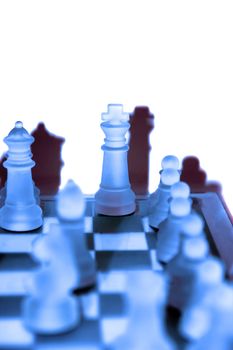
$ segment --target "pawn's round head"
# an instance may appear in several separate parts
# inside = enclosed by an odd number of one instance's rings
[[[180,175],[178,171],[174,169],[170,168],[163,170],[161,174],[161,180],[162,184],[169,186],[171,186],[178,181],[179,181]]]
[[[224,281],[219,285],[217,287],[215,293],[215,307],[216,305],[218,309],[223,311],[226,312],[231,312],[231,311],[233,307],[233,285],[228,282]]]
[[[188,184],[184,182],[180,181],[171,186],[171,197],[174,198],[179,198],[177,197],[185,198],[189,198],[190,194],[190,188]]]
[[[204,222],[200,215],[199,215],[196,213],[191,213],[191,214],[187,216],[184,220],[182,224],[182,233],[186,236],[197,236],[203,233],[204,227]]]
[[[176,199],[172,199],[170,203],[170,214],[176,217],[184,217],[190,213],[191,209],[191,202],[189,199],[183,198],[174,198]]]
[[[162,169],[172,168],[173,169],[178,170],[180,165],[179,162],[179,160],[176,156],[172,155],[168,155],[164,157],[161,162]]]
[[[206,257],[209,251],[209,247],[207,242],[206,239],[198,237],[199,238],[194,238],[185,240],[183,243],[182,248],[183,254],[186,258],[191,259],[202,259]]]
[[[85,201],[84,196],[80,189],[75,183],[73,180],[69,180],[63,190],[60,191],[58,195],[56,207],[58,216],[60,219],[70,221],[76,221],[82,218],[84,214],[85,210]]]
[[[220,282],[224,280],[225,269],[223,264],[221,260],[216,257],[210,257],[204,261],[201,266],[198,275],[199,279],[204,283],[210,285],[216,285],[220,283]]]

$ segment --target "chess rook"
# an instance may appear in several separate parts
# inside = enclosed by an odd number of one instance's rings
[[[32,154],[29,146],[33,143],[34,139],[23,127],[22,122],[18,121],[15,126],[4,140],[4,142],[9,146],[8,157],[4,164],[7,169],[6,196],[4,204],[0,211],[0,226],[5,229],[12,231],[18,231],[16,232],[34,230],[42,225],[42,210],[36,203],[34,184],[32,180],[31,168],[36,164],[31,158]]]
[[[123,106],[119,104],[110,104],[108,107],[108,112],[102,114],[102,120],[101,127],[105,134],[105,143],[102,147],[104,154],[103,162],[102,177],[99,191],[95,194],[96,206],[96,212],[100,214],[112,216],[118,216],[130,214],[135,211],[135,195],[131,188],[129,180],[127,156],[128,146],[126,143],[125,135],[129,128],[129,122],[128,124],[129,117],[128,113],[123,112]]]

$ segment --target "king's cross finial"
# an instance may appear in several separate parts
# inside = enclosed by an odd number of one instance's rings
[[[102,120],[107,121],[109,121],[114,124],[119,124],[122,122],[127,122],[129,119],[129,114],[125,112],[123,112],[123,105],[121,104],[109,104],[108,107],[108,112],[106,113],[102,113]]]

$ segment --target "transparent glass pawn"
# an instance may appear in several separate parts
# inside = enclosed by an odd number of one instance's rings
[[[158,189],[160,188],[161,182],[161,176],[164,170],[167,169],[172,169],[178,171],[180,174],[179,165],[180,167],[179,160],[176,156],[170,155],[168,155],[164,157],[161,162],[161,170],[159,171],[160,177],[160,182],[158,187],[150,196],[148,201],[149,205],[149,213],[151,213],[151,209],[153,205],[153,204],[156,200],[156,198],[158,194],[157,192],[159,192]]]
[[[172,185],[170,193],[171,199],[178,198],[186,198],[186,199],[190,198],[190,188],[188,184],[182,181],[179,181]]]
[[[199,283],[197,281],[197,277],[200,267],[206,259],[209,249],[204,230],[204,223],[201,217],[196,213],[192,213],[185,218],[181,227],[180,244],[178,253],[174,258],[170,260],[166,266],[166,271],[168,274],[170,283],[168,303],[176,308],[181,309],[185,306],[197,291]]]
[[[159,226],[158,236],[157,243],[157,258],[160,262],[167,263],[178,253],[179,249],[181,230],[182,224],[186,216],[190,214],[191,210],[191,200],[184,198],[176,198],[171,200],[170,204],[169,213],[167,219],[162,222]]]
[[[207,257],[209,250],[208,244],[206,240],[202,237],[197,237],[183,242],[180,254],[170,261],[166,267],[166,270],[168,274],[170,279],[170,283],[168,303],[173,306],[181,310],[187,305],[192,298],[192,294],[196,291],[198,285],[201,289],[203,287],[199,284],[197,285],[196,276],[200,267],[200,265]]]
[[[165,169],[161,174],[161,180],[158,188],[154,194],[152,194],[149,200],[149,225],[154,228],[158,228],[160,223],[167,218],[169,209],[169,201],[171,188],[173,184],[179,181],[180,175],[178,171],[174,169]]]
[[[220,285],[224,282],[225,276],[225,268],[223,262],[218,258],[214,256],[209,256],[201,262],[196,270],[195,277],[192,284],[192,288],[190,285],[190,289],[189,297],[185,306],[185,310],[193,307],[193,305],[197,305],[200,301],[205,299],[208,294],[215,290]]]
[[[78,186],[71,180],[69,180],[63,190],[60,191],[57,198],[57,213],[62,234],[70,241],[70,250],[74,257],[75,265],[79,272],[80,279],[76,287],[77,288],[85,288],[94,285],[96,280],[96,271],[95,262],[87,247],[86,238],[84,231],[84,218],[86,205],[84,196]]]
[[[180,165],[179,159],[176,156],[172,155],[168,155],[164,157],[161,162],[162,171],[169,168],[172,169],[179,171]]]
[[[124,334],[115,341],[109,349],[114,350],[130,349],[137,350],[152,350],[156,349],[163,350],[170,350],[176,348],[167,333],[164,322],[165,304],[167,293],[167,283],[164,274],[158,274],[148,271],[144,271],[143,273],[130,271],[128,277],[128,289],[127,291],[129,303],[129,311],[128,316],[129,318],[128,325]]]
[[[233,286],[229,282],[223,281],[210,291],[206,293],[204,298],[200,299],[195,305],[190,305],[183,314],[179,327],[180,332],[189,342],[186,348],[188,350],[231,350],[233,342],[233,334],[232,330],[233,318]]]

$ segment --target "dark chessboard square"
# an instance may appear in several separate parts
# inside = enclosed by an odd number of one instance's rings
[[[107,216],[98,215],[93,218],[93,228],[94,232],[101,233],[107,233],[112,232],[110,233],[125,232],[139,232],[143,231],[143,227],[140,216],[139,215],[119,216],[121,217]]]
[[[90,217],[94,216],[94,200],[89,198],[87,198],[86,201],[86,203],[85,216],[90,216]]]
[[[43,335],[37,336],[36,340],[40,348],[54,350],[65,349],[70,350],[68,349],[83,350],[89,346],[100,346],[101,342],[102,342],[100,329],[98,320],[82,320],[80,324],[72,331],[62,334],[58,335],[42,336]]]
[[[194,198],[193,199],[193,207],[197,213],[201,216],[204,221],[204,231],[208,240],[208,241],[210,248],[211,253],[216,256],[219,256],[219,253],[213,238],[207,223],[201,211],[201,206],[200,199]]]
[[[21,306],[23,299],[23,297],[21,296],[0,296],[0,318],[9,318],[20,317],[21,315]]]
[[[57,213],[56,212],[56,205],[54,205],[54,199],[49,200],[47,199],[45,200],[41,200],[41,201],[40,205],[43,211],[43,215],[47,217],[56,217]]]
[[[148,214],[148,204],[147,200],[143,199],[145,200],[138,200],[137,204],[138,208],[138,210],[141,216],[147,216]]]
[[[101,271],[117,270],[138,269],[151,269],[151,262],[150,257],[148,251],[96,251],[96,259],[97,269]]]
[[[101,316],[105,317],[118,316],[124,316],[126,312],[126,306],[124,298],[125,297],[121,294],[117,293],[113,293],[109,294],[110,293],[100,294],[100,301],[99,299],[100,307],[100,312]]]
[[[148,249],[155,249],[157,245],[157,233],[153,232],[154,233],[147,233],[145,234],[148,247]]]
[[[15,254],[0,254],[0,271],[19,271],[30,270],[34,269],[37,265],[35,261],[31,258],[30,254],[22,253],[23,254],[18,253],[20,254],[13,253]]]
[[[87,233],[85,234],[87,247],[89,250],[94,250],[94,241],[93,234],[91,233]]]

